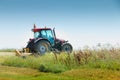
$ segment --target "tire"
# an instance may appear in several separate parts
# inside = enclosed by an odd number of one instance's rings
[[[38,41],[40,42],[36,43],[35,49],[38,54],[41,55],[42,55],[50,51],[50,46],[49,42],[45,41]]]
[[[66,43],[62,45],[62,51],[64,52],[71,53],[73,50],[72,45],[68,43]]]

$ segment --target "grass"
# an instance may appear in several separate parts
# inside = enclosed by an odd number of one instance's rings
[[[0,49],[0,52],[14,52],[16,50],[14,49]]]
[[[112,48],[107,49],[109,48],[90,49],[88,48],[81,50],[76,51],[70,54],[68,53],[63,53],[59,54],[53,53],[48,53],[42,56],[33,56],[23,57],[10,56],[8,57],[4,56],[0,57],[0,62],[1,66],[5,66],[3,68],[7,66],[11,66],[6,68],[13,68],[12,69],[12,71],[9,71],[9,69],[4,69],[8,71],[7,73],[3,73],[7,71],[0,71],[0,78],[4,78],[3,79],[8,77],[8,79],[7,80],[11,78],[19,80],[26,80],[26,79],[31,80],[41,80],[39,79],[46,80],[50,79],[55,80],[94,80],[115,80],[120,80],[120,48],[116,48],[110,47]],[[9,77],[10,75],[12,77]],[[23,69],[23,73],[22,71]],[[7,76],[8,74],[9,76]],[[16,70],[13,70],[14,69]],[[24,76],[24,79],[23,78]],[[20,79],[17,79],[18,78]]]
[[[34,56],[30,56],[25,58],[20,57],[10,56],[6,58],[2,57],[4,60],[2,60],[1,64],[4,65],[9,66],[20,67],[24,67],[28,68],[37,69],[40,71],[45,72],[50,72],[57,73],[65,71],[65,69],[67,69],[65,65],[63,65],[60,63],[55,63],[53,56],[53,54],[47,54],[47,55],[35,57]]]
[[[119,72],[120,68],[120,61],[119,63],[120,59],[120,52],[119,54],[120,49],[113,49],[113,48],[109,50],[108,49],[94,50],[87,49],[83,50],[81,50],[71,53],[73,54],[65,53],[58,54],[52,53],[48,53],[42,56],[36,56],[38,57],[33,56],[29,56],[25,58],[12,56],[8,57],[3,60],[3,62],[1,62],[2,65],[18,67],[23,67],[37,69],[42,72],[47,72],[58,73],[73,69],[86,68],[104,69],[114,70],[118,70]]]
[[[0,80],[119,80],[120,78],[120,71],[115,71],[106,69],[102,70],[104,69],[86,69],[88,68],[84,69],[75,69],[61,73],[57,74],[53,73],[47,73],[39,72],[38,70],[27,68],[10,67],[6,66],[0,66],[1,70],[0,68]]]

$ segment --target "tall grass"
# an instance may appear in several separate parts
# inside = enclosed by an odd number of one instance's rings
[[[88,48],[86,49],[75,51],[72,53],[62,53],[58,54],[56,53],[48,53],[42,56],[36,56],[38,57],[33,56],[29,56],[25,58],[17,57],[14,56],[6,58],[5,59],[1,64],[3,65],[19,67],[26,67],[30,68],[37,69],[40,71],[45,72],[50,72],[57,73],[62,72],[68,70],[80,68],[95,68],[115,70],[119,71],[120,69],[120,48],[113,48],[114,47],[107,49],[108,48],[91,49]]]
[[[48,54],[41,56],[36,57],[34,56],[29,56],[25,58],[21,57],[12,56],[5,59],[1,64],[4,65],[18,67],[26,67],[30,68],[37,69],[43,72],[50,72],[57,73],[62,72],[67,70],[65,69],[67,69],[65,65],[63,65],[60,63],[56,63],[55,58],[54,60],[54,55],[53,54],[49,54],[48,52]]]

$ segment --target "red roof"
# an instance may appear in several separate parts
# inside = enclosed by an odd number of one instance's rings
[[[34,32],[38,32],[42,30],[51,30],[51,28],[35,28],[31,30]]]

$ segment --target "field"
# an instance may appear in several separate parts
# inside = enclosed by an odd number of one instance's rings
[[[0,68],[0,80],[120,80],[120,72],[118,71],[109,70],[97,69],[76,69],[72,70],[57,74],[53,73],[46,73],[40,72],[37,70],[26,68],[9,67],[6,66],[0,66],[1,70]]]
[[[101,47],[98,49],[94,49],[86,48],[82,50],[75,51],[72,53],[71,54],[67,53],[63,53],[59,54],[53,53],[52,52],[42,56],[34,56],[20,57],[14,56],[14,52],[0,52],[0,80],[120,80],[120,48],[114,48],[112,47],[108,49],[106,48]]]

